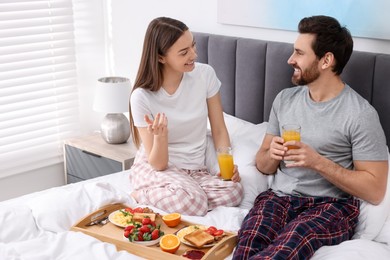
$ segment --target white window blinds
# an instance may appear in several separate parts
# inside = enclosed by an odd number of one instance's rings
[[[76,84],[76,65],[74,39],[72,0],[0,0],[0,178],[62,162],[62,142],[64,138],[72,134],[79,129],[78,114],[78,96]]]

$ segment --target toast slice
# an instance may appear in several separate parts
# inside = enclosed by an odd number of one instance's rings
[[[205,230],[198,229],[184,236],[185,241],[186,240],[195,246],[199,248],[201,248],[205,245],[214,242],[214,236],[211,235],[204,231]]]
[[[134,213],[132,220],[134,221],[141,222],[145,218],[149,218],[153,221],[155,221],[156,217],[156,214],[154,213]]]

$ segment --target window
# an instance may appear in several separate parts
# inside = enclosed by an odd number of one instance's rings
[[[1,0],[0,5],[0,178],[55,164],[62,161],[62,140],[78,131],[79,127],[78,116],[78,92],[76,82],[76,64],[74,38],[72,0]]]

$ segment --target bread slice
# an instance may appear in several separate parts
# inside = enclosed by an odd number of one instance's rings
[[[199,248],[200,248],[207,244],[214,242],[214,236],[211,235],[203,230],[199,229],[198,229],[184,236],[185,241],[186,240],[195,246]]]
[[[153,221],[155,221],[156,217],[156,214],[154,213],[134,213],[132,220],[136,222],[142,222],[143,219],[148,217]]]

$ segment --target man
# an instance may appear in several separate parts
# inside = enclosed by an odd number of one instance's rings
[[[374,204],[380,203],[384,196],[386,189],[388,166],[386,140],[376,111],[368,102],[341,80],[340,75],[349,59],[353,48],[353,40],[348,30],[332,17],[321,16],[303,18],[298,25],[299,33],[294,45],[294,50],[288,62],[294,69],[292,81],[297,87],[283,89],[275,99],[270,115],[267,133],[256,156],[256,164],[259,171],[265,174],[275,174],[270,189],[260,194],[256,199],[253,207],[245,218],[238,235],[239,240],[233,259],[309,259],[322,245],[335,245],[351,238],[358,221],[359,211],[359,198]],[[301,125],[301,141],[285,141],[280,137],[281,125],[292,123]],[[287,149],[291,145],[298,149]],[[284,160],[294,162],[286,164]]]

